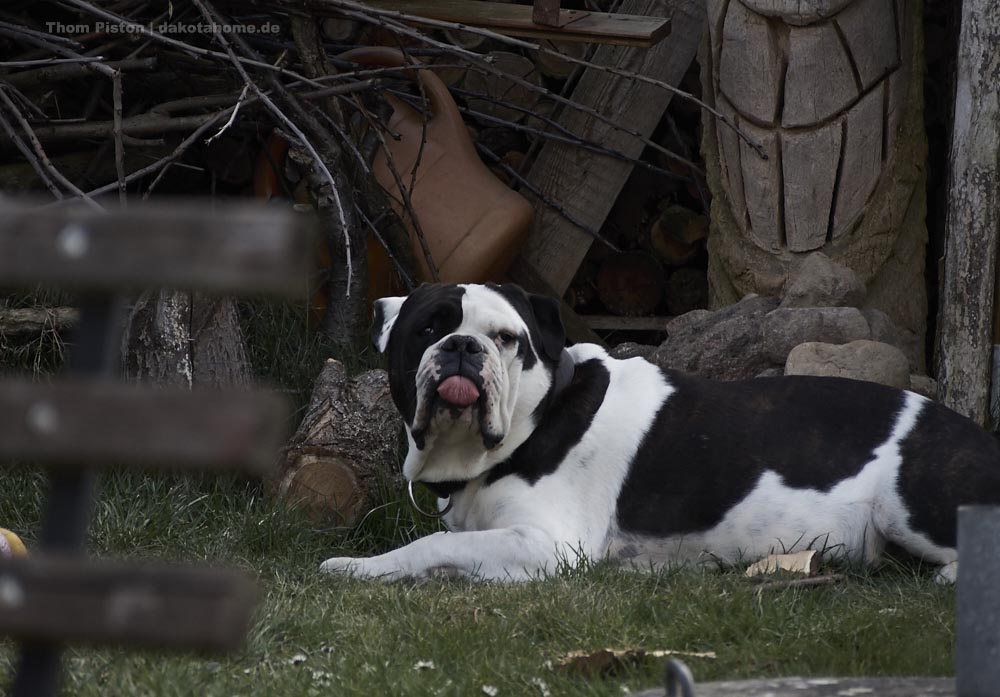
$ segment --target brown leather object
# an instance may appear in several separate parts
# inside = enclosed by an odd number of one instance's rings
[[[385,95],[394,110],[388,128],[400,136],[399,141],[386,136],[386,146],[404,187],[410,186],[414,164],[420,159],[410,200],[442,282],[482,282],[500,279],[520,249],[529,231],[534,211],[525,198],[506,187],[481,161],[448,89],[431,70],[417,68],[413,72],[421,82],[432,112],[426,126],[426,140],[420,153],[424,116],[392,95]],[[404,212],[403,195],[391,171],[385,150],[380,149],[373,164],[376,179],[391,198],[393,207],[405,222],[410,231],[417,271],[422,280],[432,279],[411,220]],[[340,58],[364,65],[399,66],[419,63],[406,59],[400,50],[387,47],[364,47],[345,52]]]

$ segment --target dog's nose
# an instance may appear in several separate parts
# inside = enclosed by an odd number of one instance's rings
[[[477,354],[482,352],[482,346],[474,337],[461,335],[453,335],[448,337],[441,347],[442,351],[470,354]]]

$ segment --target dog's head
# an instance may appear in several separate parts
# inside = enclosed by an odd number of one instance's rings
[[[551,391],[566,339],[556,299],[528,294],[515,285],[427,285],[423,285],[406,297],[385,298],[376,302],[372,334],[376,347],[387,354],[391,394],[406,424],[410,447],[403,471],[407,479],[434,482],[472,479],[509,455],[533,430],[537,410]]]

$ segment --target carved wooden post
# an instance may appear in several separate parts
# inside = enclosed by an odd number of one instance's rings
[[[790,269],[807,253],[818,250],[856,271],[868,288],[866,306],[883,310],[895,320],[905,337],[912,366],[923,373],[926,296],[923,278],[926,235],[924,182],[926,143],[922,120],[922,74],[923,54],[920,0],[709,0],[710,39],[701,53],[706,98],[762,143],[769,159],[763,160],[720,121],[704,129],[703,146],[713,197],[709,273],[713,306],[730,304],[749,292],[777,295]]]

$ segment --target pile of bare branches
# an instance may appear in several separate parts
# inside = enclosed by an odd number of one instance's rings
[[[478,75],[480,82],[450,80],[454,94],[474,128],[516,134],[519,157],[509,158],[486,138],[476,139],[482,158],[515,187],[531,188],[522,173],[534,150],[548,138],[571,144],[675,177],[684,175],[615,151],[562,128],[553,117],[561,109],[577,109],[602,122],[608,119],[566,96],[584,66],[651,83],[693,100],[675,87],[632,73],[592,64],[585,51],[569,51],[442,21],[416,29],[405,14],[371,9],[352,0],[177,0],[164,4],[138,0],[20,0],[0,9],[0,98],[0,193],[46,191],[57,201],[79,200],[98,208],[148,198],[153,192],[247,194],[267,152],[267,140],[274,131],[291,144],[290,155],[339,263],[331,265],[331,294],[356,300],[331,304],[326,322],[345,338],[356,335],[364,324],[366,242],[370,233],[387,248],[402,277],[412,283],[408,235],[371,175],[369,165],[377,148],[394,135],[386,124],[385,93],[393,93],[427,113],[425,96],[403,75],[409,68],[361,67],[335,57],[359,42],[393,45],[442,74]],[[511,68],[495,56],[529,55],[558,67],[547,79]],[[631,134],[664,158],[696,172],[694,164],[638,133]],[[535,192],[536,199],[570,217],[559,204]],[[408,201],[403,202],[419,237],[422,233]],[[394,172],[403,184],[413,172]]]

